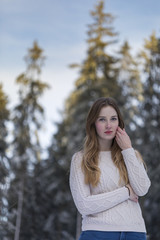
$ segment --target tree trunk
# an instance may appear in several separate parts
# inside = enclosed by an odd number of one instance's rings
[[[77,210],[77,218],[76,231],[76,240],[78,240],[80,236],[81,232],[81,224],[82,218],[79,212]]]
[[[16,226],[14,240],[19,240],[20,233],[21,221],[22,212],[23,202],[23,197],[24,183],[24,179],[22,179],[22,181],[20,183],[20,188],[18,194],[18,207],[17,211]]]

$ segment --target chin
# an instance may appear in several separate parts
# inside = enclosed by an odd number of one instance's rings
[[[103,140],[113,140],[114,138],[114,136],[108,136]]]

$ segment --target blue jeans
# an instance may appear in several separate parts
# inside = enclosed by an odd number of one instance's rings
[[[90,230],[86,231],[83,231],[80,236],[79,240],[146,240],[146,233],[140,232],[121,232],[103,231],[99,231]]]

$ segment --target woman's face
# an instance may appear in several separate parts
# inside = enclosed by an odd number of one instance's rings
[[[107,106],[102,108],[97,119],[95,123],[96,130],[98,137],[99,140],[104,141],[113,140],[114,136],[115,138],[116,133],[119,123],[118,116],[116,111],[113,107],[109,106]]]

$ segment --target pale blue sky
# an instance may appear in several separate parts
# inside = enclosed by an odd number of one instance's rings
[[[92,19],[89,13],[98,0],[19,0],[0,0],[0,67],[1,73],[0,82],[3,83],[5,92],[8,94],[11,106],[15,104],[17,95],[17,89],[15,85],[15,79],[19,74],[25,70],[25,64],[23,58],[27,51],[32,45],[34,40],[37,40],[40,46],[44,49],[44,53],[47,58],[43,70],[42,79],[50,84],[52,88],[48,91],[42,99],[43,105],[46,109],[46,113],[47,125],[46,123],[44,134],[48,134],[56,129],[51,122],[60,119],[57,109],[63,109],[64,101],[74,87],[74,82],[78,75],[77,71],[68,68],[69,63],[80,62],[85,58],[85,51],[87,47],[86,38],[87,24],[92,23]],[[160,0],[105,0],[105,7],[106,11],[111,13],[116,16],[114,24],[115,29],[119,34],[118,39],[120,45],[124,40],[128,40],[135,53],[142,46],[144,39],[149,37],[154,29],[159,37],[160,33]]]

